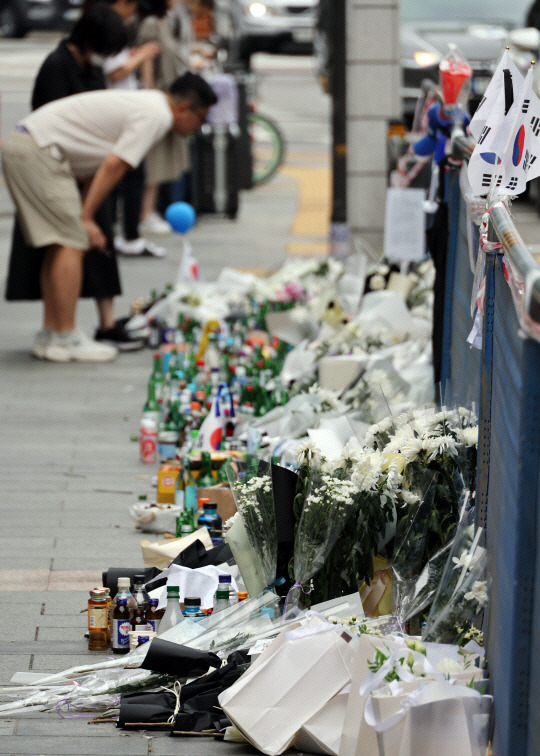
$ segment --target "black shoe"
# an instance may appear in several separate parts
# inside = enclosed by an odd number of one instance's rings
[[[145,340],[141,338],[133,336],[127,331],[123,325],[116,323],[114,327],[107,329],[98,329],[95,334],[95,340],[104,343],[115,346],[118,350],[124,352],[129,351],[133,351],[141,349],[145,346]]]

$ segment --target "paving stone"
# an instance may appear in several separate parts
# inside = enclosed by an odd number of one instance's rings
[[[42,756],[75,756],[93,756],[107,754],[118,756],[148,756],[148,740],[132,735],[104,737],[96,738],[92,735],[77,738],[76,745],[67,734],[63,737],[32,737],[6,736],[2,739],[0,747],[3,754],[36,756],[38,753]]]

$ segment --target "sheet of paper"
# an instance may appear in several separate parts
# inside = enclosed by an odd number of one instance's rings
[[[419,261],[425,256],[425,229],[426,217],[423,206],[425,198],[425,191],[421,189],[391,187],[387,189],[385,216],[384,239],[384,256],[389,261],[397,263]]]

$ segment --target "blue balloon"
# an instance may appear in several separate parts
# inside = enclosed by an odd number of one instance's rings
[[[196,219],[195,209],[189,204],[185,202],[177,201],[168,206],[165,212],[165,218],[172,228],[175,231],[183,234],[190,230]]]

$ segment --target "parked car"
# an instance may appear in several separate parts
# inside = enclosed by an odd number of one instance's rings
[[[438,82],[438,65],[448,48],[448,43],[455,43],[473,70],[470,107],[473,111],[481,99],[504,47],[508,42],[508,34],[511,29],[524,26],[531,0],[454,0],[450,2],[446,0],[401,0],[400,6],[401,22],[401,54],[404,114],[408,117],[413,113],[422,80],[427,78]]]
[[[30,30],[39,29],[67,30],[79,15],[83,0],[1,0],[0,7],[0,37],[24,37]]]
[[[313,42],[318,0],[245,0],[214,0],[214,30],[220,44],[227,48],[231,59],[248,62],[251,54],[258,51],[275,52],[311,52]]]
[[[448,51],[448,43],[455,43],[473,70],[470,106],[473,110],[481,99],[508,38],[510,29],[525,26],[527,13],[532,0],[472,0],[400,0],[400,56],[402,71],[402,89],[403,117],[410,123],[423,81],[428,79],[438,83],[438,64]],[[318,73],[322,79],[327,80],[324,57],[330,55],[328,33],[331,0],[321,0],[318,13],[316,49],[324,59],[318,59]],[[363,42],[360,38],[358,42],[359,50]]]

